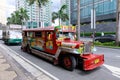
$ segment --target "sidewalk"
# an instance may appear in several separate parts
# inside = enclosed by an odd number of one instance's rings
[[[17,76],[16,72],[15,72],[7,61],[3,55],[3,54],[0,53],[0,80],[15,80],[15,79]]]
[[[34,80],[31,75],[26,76],[25,74],[26,73],[22,71],[22,67],[18,67],[18,65],[8,54],[7,56],[5,52],[2,48],[3,51],[2,52],[0,48],[0,80]]]
[[[10,48],[3,44],[0,44],[0,80],[60,80],[58,79],[52,75],[43,70],[39,67],[37,65],[33,65],[35,64],[31,62],[26,60],[25,58],[18,54],[14,51],[10,49]]]

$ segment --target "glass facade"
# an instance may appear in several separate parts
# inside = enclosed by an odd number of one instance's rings
[[[106,15],[109,14],[117,12],[116,11],[116,1],[118,0],[84,0],[80,0],[81,10],[81,16],[80,14],[81,18],[81,19],[90,18],[91,14],[91,10],[93,7],[93,1],[94,1],[94,7],[96,11],[96,16]],[[71,15],[71,21],[73,21],[77,19],[77,14],[76,16],[77,12],[77,0],[71,0],[71,12],[72,10]]]

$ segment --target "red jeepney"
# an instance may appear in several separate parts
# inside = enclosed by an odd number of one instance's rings
[[[100,66],[104,63],[104,55],[102,54],[93,54],[92,49],[93,49],[93,45],[92,42],[76,41],[76,37],[75,33],[76,31],[75,26],[57,26],[55,27],[49,27],[41,28],[27,29],[23,30],[23,34],[22,32],[23,38],[22,45],[21,47],[23,51],[27,51],[29,53],[33,53],[37,55],[42,57],[51,61],[55,64],[61,64],[65,69],[73,71],[76,66],[82,67],[83,70],[91,70],[96,68]]]

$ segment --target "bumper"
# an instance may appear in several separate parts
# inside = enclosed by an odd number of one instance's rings
[[[83,63],[83,69],[86,70],[92,70],[100,66],[104,63],[104,55],[102,54],[103,55],[93,54],[89,54],[81,56],[84,58]]]
[[[9,38],[8,43],[21,43],[22,41],[22,39],[10,39]]]

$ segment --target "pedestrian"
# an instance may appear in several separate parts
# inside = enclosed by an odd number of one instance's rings
[[[104,36],[104,33],[102,31],[101,36]]]

